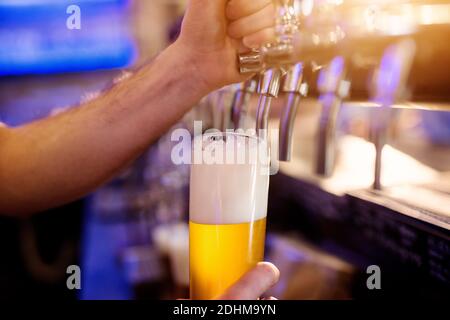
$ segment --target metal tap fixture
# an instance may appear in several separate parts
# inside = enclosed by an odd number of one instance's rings
[[[322,107],[318,135],[316,173],[325,176],[331,175],[334,161],[335,129],[338,112],[343,102],[349,106],[378,106],[371,129],[377,153],[374,188],[381,189],[381,152],[386,138],[391,106],[401,105],[410,108],[428,108],[450,110],[448,87],[450,80],[443,67],[430,72],[428,67],[436,61],[448,67],[448,48],[445,41],[450,34],[450,16],[449,12],[450,4],[443,1],[408,0],[394,1],[356,0],[273,0],[276,10],[276,41],[239,57],[241,73],[256,73],[260,75],[259,91],[261,95],[258,105],[256,127],[258,134],[267,129],[268,117],[272,100],[277,97],[281,89],[290,96],[280,119],[279,159],[284,161],[290,158],[293,121],[301,95],[297,88],[290,90],[281,86],[281,78],[286,74],[286,83],[294,81],[290,75],[295,69],[297,63],[302,62],[305,69],[302,76],[307,79],[309,96],[318,94]],[[309,65],[322,67],[319,84],[308,78]],[[236,106],[236,120],[233,112],[233,122],[239,126],[240,107]],[[374,80],[373,84],[367,89],[367,80]],[[405,95],[403,87],[408,87],[410,95]],[[411,71],[414,76],[406,77]],[[312,77],[318,75],[315,70]]]
[[[268,120],[272,99],[278,97],[281,85],[282,76],[289,70],[293,64],[291,58],[293,51],[293,38],[298,29],[299,25],[296,12],[296,0],[274,0],[274,4],[277,12],[276,19],[276,26],[277,40],[273,43],[263,46],[259,52],[255,51],[239,56],[240,69],[241,73],[257,72],[261,72],[258,92],[260,95],[257,111],[256,122],[256,130],[258,134],[263,137],[267,137]]]
[[[256,130],[259,135],[263,132],[263,137],[267,137],[268,122],[268,118],[273,97],[277,99],[280,89],[281,81],[282,77],[292,65],[293,43],[293,38],[298,29],[299,25],[295,9],[295,0],[276,0],[274,2],[277,14],[276,17],[276,26],[277,40],[275,43],[264,46],[261,50],[265,62],[269,67],[261,76],[259,91],[261,95],[258,105],[257,114]]]
[[[339,56],[333,59],[329,65],[321,70],[317,85],[318,90],[320,94],[319,99],[322,109],[319,122],[317,152],[316,173],[323,176],[330,176],[334,168],[335,154],[335,134],[338,115],[342,102],[347,96],[349,92],[350,82],[345,80],[345,65],[343,57]]]
[[[261,72],[264,68],[264,64],[260,52],[257,50],[253,50],[251,51],[246,53],[242,53],[238,55],[239,72],[242,74],[252,74]]]
[[[279,161],[290,161],[291,157],[292,143],[292,138],[295,119],[297,112],[298,106],[300,102],[301,96],[306,96],[307,92],[307,86],[303,82],[303,63],[298,63],[288,68],[285,78],[282,89],[283,92],[288,94],[287,102],[281,116],[279,128],[280,132],[279,141]]]
[[[208,96],[210,104],[212,108],[212,114],[213,120],[212,126],[217,129],[223,132],[231,128],[232,113],[233,99],[237,93],[238,89],[235,85],[229,85],[218,90],[214,92]]]
[[[235,94],[231,108],[232,118],[234,129],[242,128],[245,126],[244,121],[248,113],[249,104],[251,96],[257,91],[258,83],[258,77],[254,77],[242,83],[237,85],[237,90]]]
[[[299,29],[298,10],[298,0],[275,0],[273,1],[276,11],[276,20],[275,20],[277,40],[273,43],[265,45],[260,49],[263,55],[266,63],[273,66],[283,66],[292,64],[292,56],[294,49],[293,39]]]
[[[381,190],[382,186],[381,176],[382,174],[382,152],[388,137],[388,130],[391,118],[391,108],[398,100],[402,100],[406,94],[406,85],[411,69],[416,47],[414,41],[407,39],[387,48],[384,54],[378,70],[374,79],[372,98],[379,106],[376,110],[376,116],[372,117],[371,133],[376,152],[375,163],[374,182],[372,187],[376,190]]]
[[[272,99],[278,97],[280,89],[282,74],[283,76],[283,71],[279,68],[270,68],[264,72],[261,76],[260,80],[259,87],[260,98],[258,104],[256,122],[256,130],[257,134],[264,138],[267,137],[268,122],[268,118],[272,101]]]

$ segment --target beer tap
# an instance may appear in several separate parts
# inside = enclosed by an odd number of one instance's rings
[[[258,91],[260,97],[257,109],[256,128],[257,134],[265,137],[267,136],[268,122],[268,118],[273,97],[277,98],[280,90],[282,77],[286,72],[289,66],[293,64],[292,60],[293,46],[293,36],[298,30],[298,21],[296,11],[295,0],[274,0],[274,4],[277,12],[276,19],[276,26],[277,40],[273,43],[263,46],[260,51],[256,51],[243,55],[239,56],[240,68],[242,73],[254,72],[261,71]]]
[[[345,79],[345,65],[343,57],[339,56],[333,59],[326,67],[321,70],[317,83],[317,87],[320,94],[319,99],[322,109],[319,122],[318,137],[316,171],[317,175],[327,176],[331,175],[334,167],[335,155],[335,133],[338,114],[343,101],[348,95],[350,86],[350,82]]]
[[[305,83],[303,83],[303,63],[298,63],[289,67],[283,83],[282,91],[288,94],[288,99],[281,116],[279,128],[280,132],[279,141],[279,161],[290,161],[291,157],[292,143],[292,137],[295,119],[297,112],[298,106],[300,102],[301,96],[306,96],[307,92],[307,87]]]
[[[268,122],[268,118],[272,101],[273,98],[277,98],[280,90],[281,80],[282,76],[284,72],[281,68],[275,67],[267,70],[261,75],[259,86],[259,92],[260,96],[257,109],[256,124],[256,130],[257,134],[263,137],[267,137]]]
[[[209,95],[209,103],[211,104],[213,120],[212,127],[224,132],[231,127],[233,100],[239,90],[236,86],[230,85],[222,88]]]
[[[257,77],[254,77],[246,81],[237,85],[237,90],[234,96],[233,102],[231,108],[232,120],[234,129],[244,128],[245,126],[244,120],[245,120],[248,113],[249,104],[251,96],[257,91],[258,83]]]
[[[382,186],[381,176],[382,170],[382,152],[388,137],[388,131],[391,118],[391,107],[399,100],[405,98],[406,90],[406,85],[410,72],[415,52],[415,42],[410,39],[405,39],[398,43],[390,46],[386,49],[381,61],[380,65],[373,80],[373,86],[372,99],[379,105],[375,110],[376,116],[372,117],[371,129],[371,133],[376,152],[373,189],[377,190],[381,190]]]
[[[221,89],[216,91],[208,95],[209,105],[212,111],[212,127],[220,130],[223,126],[224,103],[224,90],[223,88]]]

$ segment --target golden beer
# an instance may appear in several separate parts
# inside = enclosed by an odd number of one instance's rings
[[[191,299],[210,299],[218,296],[234,283],[246,272],[264,258],[264,250],[266,218],[254,222],[235,224],[212,225],[190,222],[190,284]]]
[[[258,262],[263,260],[265,238],[268,184],[269,180],[268,167],[256,161],[243,163],[219,163],[209,164],[205,163],[193,164],[191,168],[190,203],[190,299],[211,299],[219,296]],[[218,145],[218,149],[225,148],[220,138],[236,134],[220,133],[202,141],[202,145]],[[252,138],[245,136],[246,141],[236,142],[235,151],[248,152],[257,145],[250,146],[248,142]],[[225,156],[227,152],[219,152]]]

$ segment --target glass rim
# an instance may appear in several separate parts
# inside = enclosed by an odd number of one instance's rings
[[[207,149],[210,145],[217,144],[219,145],[214,148],[222,148],[227,155],[230,150],[233,157],[238,156],[234,152],[245,151],[246,162],[250,161],[249,159],[255,158],[260,159],[266,157],[270,158],[270,146],[267,140],[255,134],[251,134],[238,132],[216,130],[218,131],[207,132],[194,136],[191,147],[193,152],[192,157],[195,157],[198,151],[203,154],[206,152],[211,152],[211,150]],[[224,152],[222,156],[227,157]],[[228,149],[230,146],[232,149]]]
[[[201,137],[203,138],[208,137],[206,138],[213,137],[219,137],[230,136],[247,138],[252,139],[259,141],[263,139],[262,138],[256,135],[245,134],[245,133],[221,131],[216,131],[218,132],[205,132],[200,135],[195,136],[194,138]]]

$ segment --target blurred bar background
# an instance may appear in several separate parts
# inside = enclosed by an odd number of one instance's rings
[[[375,153],[370,137],[370,120],[374,115],[372,108],[342,106],[336,126],[336,163],[329,177],[315,175],[317,128],[321,115],[318,99],[309,99],[301,107],[295,120],[293,160],[281,165],[281,172],[272,178],[269,199],[267,257],[281,268],[282,278],[272,293],[282,299],[341,299],[378,297],[365,292],[365,267],[378,263],[386,273],[384,296],[450,297],[450,114],[446,112],[414,109],[395,109],[395,123],[389,129],[393,135],[385,151],[385,183],[388,188],[381,193],[370,192]],[[80,201],[36,215],[26,222],[0,216],[0,298],[131,299],[170,299],[188,296],[188,232],[187,228],[189,177],[189,167],[172,165],[170,158],[172,144],[168,133],[111,182]],[[93,97],[124,72],[149,60],[176,38],[185,5],[184,0],[1,0],[0,5],[0,121],[12,126],[17,126],[75,106]],[[215,96],[209,96],[176,127],[190,128],[193,119],[210,119]],[[69,292],[66,287],[66,267],[71,264],[81,265],[82,290]],[[82,7],[82,26],[80,30],[66,29],[66,8],[73,4]],[[286,97],[273,106],[272,117],[277,119]]]

